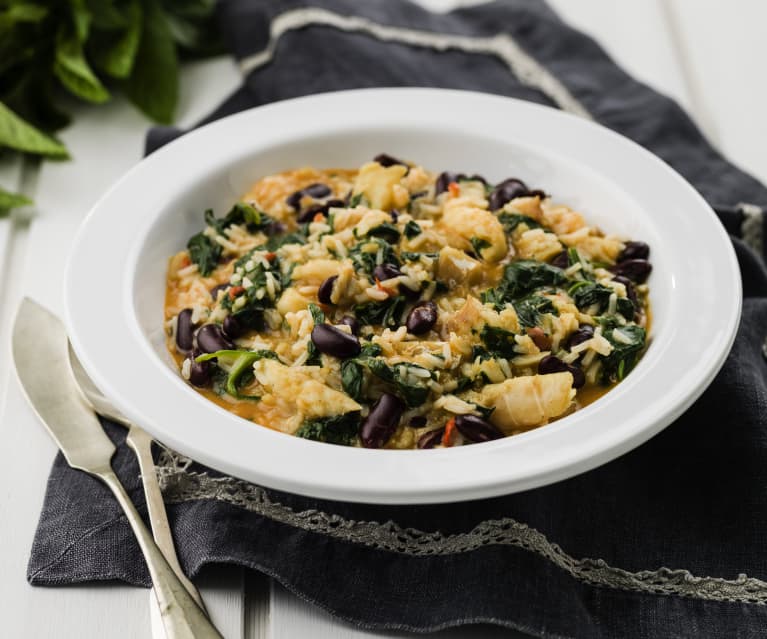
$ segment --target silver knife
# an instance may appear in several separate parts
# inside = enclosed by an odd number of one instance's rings
[[[71,467],[90,473],[104,482],[111,490],[124,511],[144,555],[152,580],[163,623],[168,639],[223,639],[180,581],[156,544],[111,466],[111,460],[116,448],[103,430],[94,413],[83,400],[69,369],[67,335],[63,325],[53,314],[26,297],[20,305],[14,324],[12,338],[12,353],[18,377],[30,403],[60,449]]]
[[[85,371],[70,343],[69,348],[69,365],[75,381],[87,403],[96,413],[128,428],[126,441],[137,456],[153,537],[157,545],[180,580],[202,610],[207,613],[199,592],[191,581],[185,575],[178,561],[165,507],[159,485],[151,449],[152,439],[150,435],[126,418],[96,386]]]

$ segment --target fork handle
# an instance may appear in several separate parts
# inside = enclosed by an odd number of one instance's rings
[[[185,575],[179,564],[165,507],[157,476],[156,468],[151,451],[152,439],[150,435],[134,424],[130,424],[126,441],[134,452],[138,460],[153,538],[169,564],[181,582],[200,608],[207,614],[205,607],[199,592],[193,584]]]
[[[180,581],[156,544],[120,481],[109,467],[94,473],[110,488],[123,509],[144,555],[152,580],[164,628],[168,639],[224,639],[203,612]]]

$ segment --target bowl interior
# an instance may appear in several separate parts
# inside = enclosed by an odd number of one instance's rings
[[[583,213],[588,223],[598,225],[604,232],[649,242],[655,271],[650,279],[653,322],[651,336],[662,335],[672,302],[673,279],[664,259],[667,241],[657,224],[629,194],[600,174],[550,149],[520,145],[502,139],[459,134],[445,128],[396,128],[378,127],[339,131],[287,140],[277,145],[249,152],[245,143],[243,150],[233,153],[229,162],[216,168],[181,192],[169,187],[165,203],[143,231],[135,258],[135,275],[131,282],[133,306],[130,310],[154,355],[175,371],[175,366],[167,352],[162,323],[167,263],[170,256],[185,247],[187,239],[203,227],[203,212],[210,207],[220,216],[261,176],[302,166],[350,168],[358,166],[382,151],[415,162],[433,171],[448,170],[481,174],[492,183],[508,177],[519,177],[533,188],[542,188],[556,201],[566,204]],[[198,395],[187,387],[189,394]],[[252,427],[243,421],[243,427]]]

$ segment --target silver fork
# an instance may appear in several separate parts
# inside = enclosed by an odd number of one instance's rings
[[[126,427],[128,431],[126,441],[137,457],[154,540],[167,561],[186,589],[203,611],[208,614],[199,592],[192,582],[187,578],[179,564],[172,536],[151,450],[152,439],[150,435],[126,418],[95,385],[86,372],[70,344],[69,349],[69,363],[74,377],[83,397],[96,413]]]

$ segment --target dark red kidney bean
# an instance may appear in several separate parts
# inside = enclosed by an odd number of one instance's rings
[[[296,191],[286,198],[286,203],[293,209],[298,210],[300,206],[300,202],[303,196],[306,195],[316,199],[326,197],[331,194],[331,190],[327,185],[319,183],[315,183],[297,191]]]
[[[379,448],[386,444],[395,431],[405,407],[402,401],[397,396],[385,393],[376,402],[363,422],[360,431],[360,436],[363,446],[370,448]]]
[[[541,359],[538,365],[538,374],[549,374],[568,371],[568,365],[557,357],[550,355]]]
[[[344,201],[337,199],[333,199],[321,204],[315,204],[309,207],[296,218],[299,223],[304,223],[312,221],[317,214],[320,213],[326,217],[330,208],[339,207],[344,207],[345,205]]]
[[[185,353],[191,351],[194,345],[194,326],[191,320],[193,311],[190,307],[181,311],[178,315],[176,329],[176,343],[178,351]]]
[[[438,195],[448,189],[448,185],[453,182],[457,182],[461,178],[465,177],[463,174],[444,171],[438,177],[435,184],[435,195]]]
[[[343,359],[353,357],[360,353],[361,347],[358,339],[353,335],[351,335],[331,325],[325,324],[319,324],[314,327],[311,333],[311,340],[319,351],[325,354]]]
[[[515,198],[525,196],[529,194],[529,190],[526,184],[520,180],[515,178],[510,178],[498,184],[491,193],[489,197],[489,207],[492,212],[503,207],[506,203]]]
[[[224,320],[222,326],[222,330],[225,336],[231,339],[235,339],[243,335],[247,330],[237,318],[229,314]]]
[[[401,165],[409,168],[408,164],[390,155],[385,153],[381,153],[374,157],[374,161],[378,163],[384,167],[388,167],[397,165]]]
[[[563,251],[559,253],[551,260],[550,264],[559,268],[564,269],[568,268],[569,264],[569,259],[567,251]]]
[[[573,388],[581,388],[585,383],[585,376],[582,370],[578,367],[567,364],[558,358],[550,355],[545,357],[539,362],[538,369],[538,374],[549,374],[563,372],[570,372],[573,377]]]
[[[423,416],[414,416],[409,420],[408,426],[414,428],[421,428],[427,425],[427,418]]]
[[[313,183],[303,189],[304,195],[308,195],[314,198],[322,198],[326,197],[332,193],[331,189],[327,185],[320,183]]]
[[[360,325],[358,320],[354,316],[346,315],[341,318],[340,323],[346,325],[350,327],[353,335],[358,335],[360,330]]]
[[[318,290],[317,295],[319,302],[325,304],[331,304],[331,297],[333,289],[334,284],[338,278],[338,276],[331,276],[323,281]]]
[[[582,369],[576,366],[568,365],[568,371],[572,374],[573,378],[573,382],[572,387],[578,389],[584,386],[585,382],[585,375]]]
[[[327,214],[327,207],[322,204],[315,204],[310,206],[299,214],[296,219],[298,223],[304,223],[313,221],[314,217],[319,213],[326,216]]]
[[[551,349],[552,341],[550,337],[539,327],[527,328],[527,334],[541,351],[547,351]]]
[[[581,326],[569,336],[567,343],[568,350],[575,346],[592,338],[594,334],[594,329],[591,325],[585,324]]]
[[[214,301],[216,301],[218,296],[219,291],[226,290],[229,286],[229,284],[220,284],[210,289],[210,293],[211,297]]]
[[[428,332],[433,327],[437,320],[437,307],[432,301],[423,301],[416,305],[407,316],[406,323],[407,331],[415,335],[419,335]]]
[[[428,432],[422,435],[417,442],[417,447],[420,449],[429,449],[433,448],[440,443],[445,431],[444,427]]]
[[[640,284],[645,282],[649,276],[652,270],[652,265],[647,260],[641,259],[629,259],[618,263],[609,268],[614,274],[626,277],[636,283]]]
[[[195,335],[196,345],[203,353],[212,353],[221,350],[230,350],[234,349],[233,343],[225,336],[221,327],[215,324],[207,324],[198,329]]]
[[[376,266],[373,272],[373,277],[381,281],[383,281],[397,277],[402,275],[402,273],[396,265],[388,263],[384,263]]]
[[[304,194],[303,190],[296,191],[286,198],[286,202],[288,206],[296,210],[298,210],[300,206],[300,201]]]
[[[474,442],[483,442],[498,439],[503,437],[503,433],[494,425],[477,416],[471,415],[459,415],[455,417],[455,425],[459,432],[468,440]]]
[[[393,209],[390,211],[390,215],[393,223],[397,223],[400,213],[397,209]]]
[[[625,243],[625,247],[618,257],[618,262],[620,262],[631,259],[648,259],[650,252],[650,248],[647,243],[639,241],[630,241]]]
[[[191,358],[189,382],[198,387],[205,387],[210,384],[212,376],[212,362],[208,361],[198,362]]]
[[[623,284],[626,289],[627,297],[634,305],[637,310],[640,308],[637,297],[635,288],[632,282],[628,278],[621,275],[617,275],[612,278],[612,280]]]
[[[546,199],[548,196],[543,190],[539,189],[534,189],[529,191],[527,195],[531,197],[537,196],[541,199]]]

